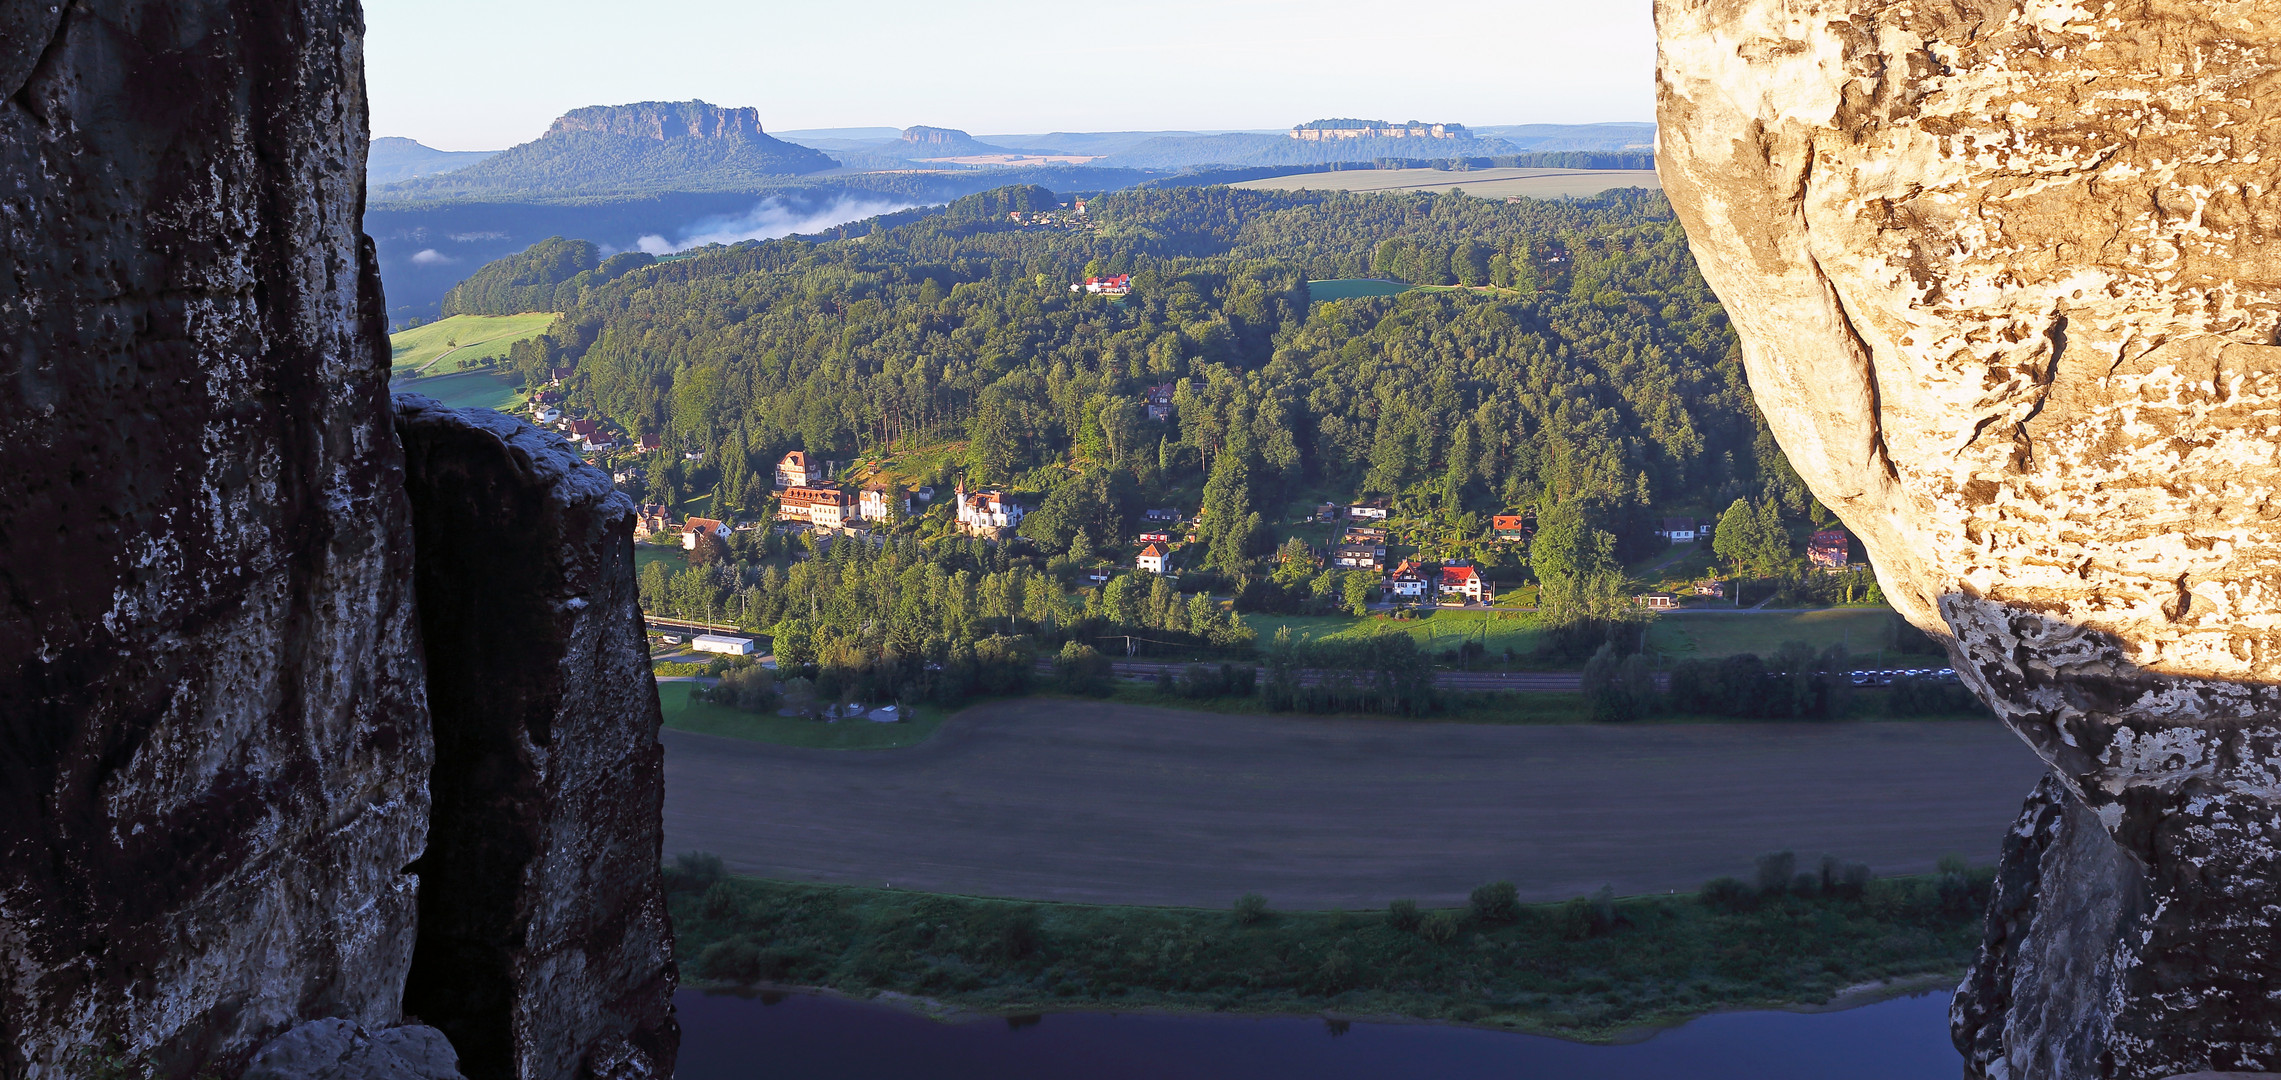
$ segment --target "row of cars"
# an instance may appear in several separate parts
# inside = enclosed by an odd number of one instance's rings
[[[1926,679],[1957,682],[1957,673],[1951,668],[1931,669],[1930,668],[1908,669],[1857,670],[1850,673],[1850,682],[1856,686],[1886,686],[1901,678]]]

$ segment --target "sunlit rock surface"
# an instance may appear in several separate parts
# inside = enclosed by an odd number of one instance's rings
[[[1956,1032],[1975,1074],[1999,1077],[2136,1077],[2281,1067],[2281,891],[2276,801],[2281,792],[2281,536],[2281,206],[2274,197],[2281,155],[2281,9],[2270,3],[1659,1],[1661,171],[1705,272],[1740,330],[1754,392],[1793,464],[1864,542],[1892,599],[1915,623],[1950,637],[1959,670],[2055,769],[2015,827],[1983,957],[1958,998]]]

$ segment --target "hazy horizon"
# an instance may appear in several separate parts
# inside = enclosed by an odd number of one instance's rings
[[[370,0],[365,7],[372,135],[409,137],[442,150],[495,150],[534,139],[558,116],[578,106],[699,98],[722,106],[754,106],[768,131],[933,125],[981,134],[1145,130],[1273,130],[1334,115],[1472,124],[1652,122],[1654,32],[1648,7],[1459,0],[1426,18],[1403,19],[1356,0],[1176,0],[1139,13],[1012,0],[976,9],[887,0],[866,11],[856,29],[838,9],[670,0],[637,8],[601,0],[502,0],[477,6],[430,0]]]

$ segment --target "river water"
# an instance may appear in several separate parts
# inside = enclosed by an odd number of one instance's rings
[[[757,998],[684,992],[676,998],[684,1035],[677,1080],[1463,1080],[1957,1080],[1962,1064],[1946,1033],[1949,993],[1942,991],[1827,1013],[1744,1012],[1708,1015],[1635,1044],[1607,1046],[1452,1026],[1360,1023],[1334,1025],[1320,1019],[1065,1012],[1011,1020],[994,1017],[939,1022],[893,1006],[808,995]]]

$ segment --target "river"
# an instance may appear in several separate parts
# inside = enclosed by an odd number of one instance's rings
[[[1708,1015],[1631,1045],[1598,1045],[1445,1025],[1361,1023],[1335,1024],[1316,1018],[1061,1012],[1032,1018],[977,1017],[942,1023],[892,1005],[799,994],[763,998],[683,992],[676,998],[684,1034],[677,1080],[1298,1080],[1851,1080],[1956,1080],[1962,1064],[1947,1034],[1948,992],[1940,991],[1823,1013],[1741,1012]]]

